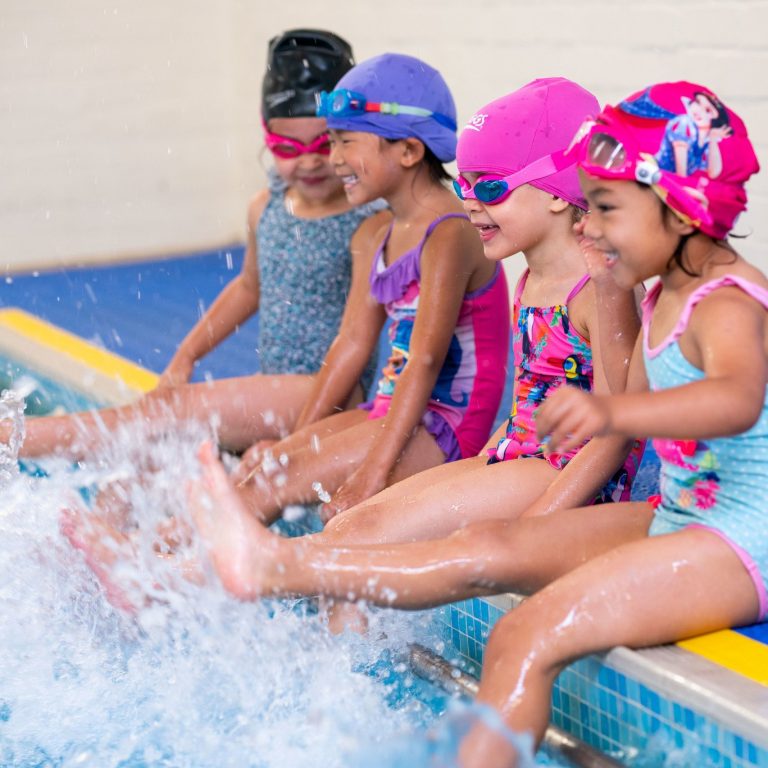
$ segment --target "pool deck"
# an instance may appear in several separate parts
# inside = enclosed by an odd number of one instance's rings
[[[153,387],[179,341],[228,280],[238,273],[242,259],[242,246],[136,264],[8,276],[0,294],[0,352],[76,389],[85,389],[102,402],[121,403]],[[709,765],[768,765],[768,624],[731,631],[719,632],[673,645],[637,651],[617,647],[598,659],[600,665],[633,680],[656,695],[701,716],[720,729],[736,735],[735,755],[705,763]],[[246,374],[258,369],[257,320],[246,324],[199,365],[193,380]],[[492,624],[487,618],[489,609],[498,615],[516,605],[519,596],[505,595],[479,602],[484,637]],[[468,659],[481,657],[485,638],[473,631],[473,640],[480,649],[475,653],[461,651]],[[738,739],[744,740],[742,761]],[[466,629],[472,616],[461,626]]]

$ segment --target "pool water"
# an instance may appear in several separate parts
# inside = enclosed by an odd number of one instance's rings
[[[452,698],[408,672],[407,646],[414,641],[439,649],[442,635],[434,613],[371,612],[371,637],[331,637],[309,601],[265,601],[246,605],[229,598],[211,575],[204,588],[185,581],[166,562],[156,557],[151,535],[140,537],[135,561],[120,563],[120,573],[140,583],[155,600],[131,619],[112,610],[82,558],[59,533],[60,510],[118,481],[140,531],[151,531],[164,515],[187,515],[185,481],[196,473],[195,449],[210,432],[209,425],[181,424],[172,432],[150,440],[139,423],[122,428],[99,455],[74,464],[57,458],[23,463],[0,487],[0,627],[0,766],[143,768],[166,766],[256,766],[260,767],[383,765],[397,743],[410,743],[409,766],[426,765],[436,741],[423,732],[440,722],[442,744],[455,746],[461,729],[449,718],[439,720]],[[0,367],[6,385],[31,394],[28,410],[79,409],[88,401],[5,360]]]

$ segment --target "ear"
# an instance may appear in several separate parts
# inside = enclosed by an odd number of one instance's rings
[[[557,196],[553,195],[549,207],[549,211],[555,213],[561,213],[569,208],[570,203],[566,200]]]
[[[419,140],[412,137],[401,140],[402,152],[400,158],[401,165],[405,168],[411,168],[415,167],[423,161],[425,153],[425,148],[423,143]]]
[[[680,236],[692,234],[696,231],[696,227],[680,218],[672,208],[662,203],[665,214],[665,227],[671,232]]]

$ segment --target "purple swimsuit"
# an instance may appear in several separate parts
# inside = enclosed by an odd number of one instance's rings
[[[478,455],[490,434],[503,392],[506,375],[510,324],[507,286],[503,271],[497,263],[495,273],[486,285],[464,296],[448,351],[429,400],[422,424],[434,438],[449,461]],[[434,220],[417,246],[405,253],[388,267],[384,261],[384,251],[391,232],[391,226],[375,256],[370,277],[371,294],[384,306],[391,321],[389,328],[390,354],[382,373],[374,399],[360,407],[370,411],[369,418],[380,418],[387,413],[399,377],[408,361],[411,336],[419,304],[420,286],[420,258],[426,240],[439,223],[450,218],[467,218],[462,214],[447,214]]]

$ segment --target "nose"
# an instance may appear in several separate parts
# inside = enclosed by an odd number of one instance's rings
[[[324,161],[324,156],[314,152],[302,154],[299,161],[300,167],[305,170],[311,170],[320,167]]]
[[[475,198],[466,198],[466,197],[462,199],[462,203],[465,213],[478,212],[484,209],[481,202]]]
[[[329,157],[330,162],[334,166],[339,166],[343,164],[343,161],[340,144],[339,142],[333,142],[331,145],[331,151]]]

